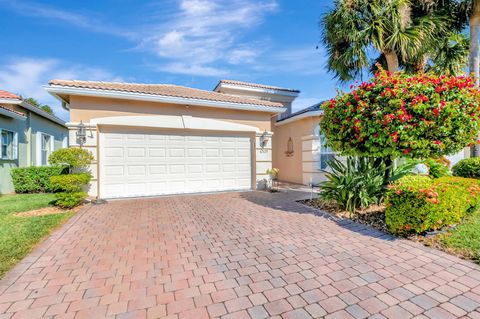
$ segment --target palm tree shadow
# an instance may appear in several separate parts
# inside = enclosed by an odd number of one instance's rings
[[[244,192],[240,194],[241,198],[261,206],[274,210],[288,213],[301,214],[310,214],[330,221],[345,229],[362,235],[387,241],[394,241],[398,239],[393,235],[386,233],[367,225],[358,223],[349,219],[337,217],[319,209],[298,202],[299,200],[310,199],[312,195],[304,190],[282,189],[278,192],[272,193],[261,191]]]

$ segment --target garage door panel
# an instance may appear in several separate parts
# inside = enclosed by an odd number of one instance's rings
[[[100,133],[100,159],[100,188],[101,196],[106,198],[119,197],[146,196],[169,194],[246,189],[251,189],[251,142],[249,137],[223,136],[180,135],[153,133],[109,133]]]

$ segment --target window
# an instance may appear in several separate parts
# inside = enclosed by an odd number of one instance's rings
[[[0,158],[10,160],[18,158],[17,157],[17,134],[13,132],[6,130],[4,130],[0,129]]]
[[[327,142],[326,137],[322,134],[319,126],[317,126],[315,130],[314,134],[319,137],[319,148],[320,152],[319,157],[319,169],[324,170],[328,168],[328,166],[327,162],[335,158],[336,155],[334,151],[329,147],[327,147]]]
[[[48,158],[52,151],[51,147],[52,145],[52,136],[44,134],[41,134],[41,165],[48,165]]]

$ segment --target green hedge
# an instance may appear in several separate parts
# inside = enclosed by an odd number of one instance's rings
[[[477,158],[470,158],[464,159],[455,164],[452,169],[454,175],[457,176],[469,178],[480,178],[480,157],[475,157]]]
[[[63,166],[32,166],[30,167],[25,167],[12,169],[11,174],[12,179],[14,187],[16,193],[29,193],[48,192],[52,192],[53,190],[50,180],[52,176],[60,175],[66,173],[67,168]]]
[[[78,173],[76,174],[72,174],[53,176],[50,178],[52,189],[56,191],[67,192],[78,192],[82,191],[82,186],[86,185],[90,182],[91,178],[91,173]]]
[[[79,205],[86,199],[87,195],[87,193],[81,191],[79,192],[63,192],[55,193],[56,198],[55,205],[60,207],[63,208],[67,208],[67,209],[75,207]]]
[[[398,235],[407,235],[413,233],[423,233],[427,231],[440,229],[446,226],[456,224],[473,208],[480,204],[480,181],[473,179],[469,179],[458,177],[442,177],[437,179],[433,179],[427,176],[406,176],[390,186],[385,198],[386,208],[385,215],[387,227],[391,233]]]

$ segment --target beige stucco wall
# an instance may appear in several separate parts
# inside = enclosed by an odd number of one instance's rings
[[[301,184],[304,184],[303,171],[303,146],[304,142],[302,138],[306,136],[312,136],[315,128],[319,124],[320,117],[316,116],[302,119],[279,126],[273,126],[273,148],[272,165],[279,169],[279,180],[289,182]],[[286,156],[287,144],[290,137],[292,138],[294,151],[293,156]]]
[[[125,116],[173,115],[182,115],[220,120],[257,127],[261,132],[252,135],[252,146],[254,151],[252,155],[252,187],[262,186],[262,180],[268,176],[264,172],[272,166],[272,150],[271,139],[262,149],[259,136],[265,131],[272,132],[272,113],[226,109],[209,107],[179,105],[151,102],[117,99],[71,96],[70,101],[70,146],[74,147],[78,146],[75,135],[77,128],[76,123],[82,121],[88,125],[87,143],[83,146],[94,154],[95,159],[90,168],[93,179],[88,191],[90,196],[98,196],[99,174],[102,165],[98,161],[98,147],[99,135],[102,131],[102,126],[89,125],[90,120],[99,118]],[[205,134],[216,133],[205,130]]]
[[[100,98],[73,96],[70,99],[70,122],[79,122],[81,119],[84,123],[88,123],[90,119],[117,116],[159,115],[185,115],[229,121],[252,126],[257,127],[262,131],[271,131],[271,114],[263,112],[236,110],[232,110],[220,108],[199,106],[190,106],[131,100]]]

